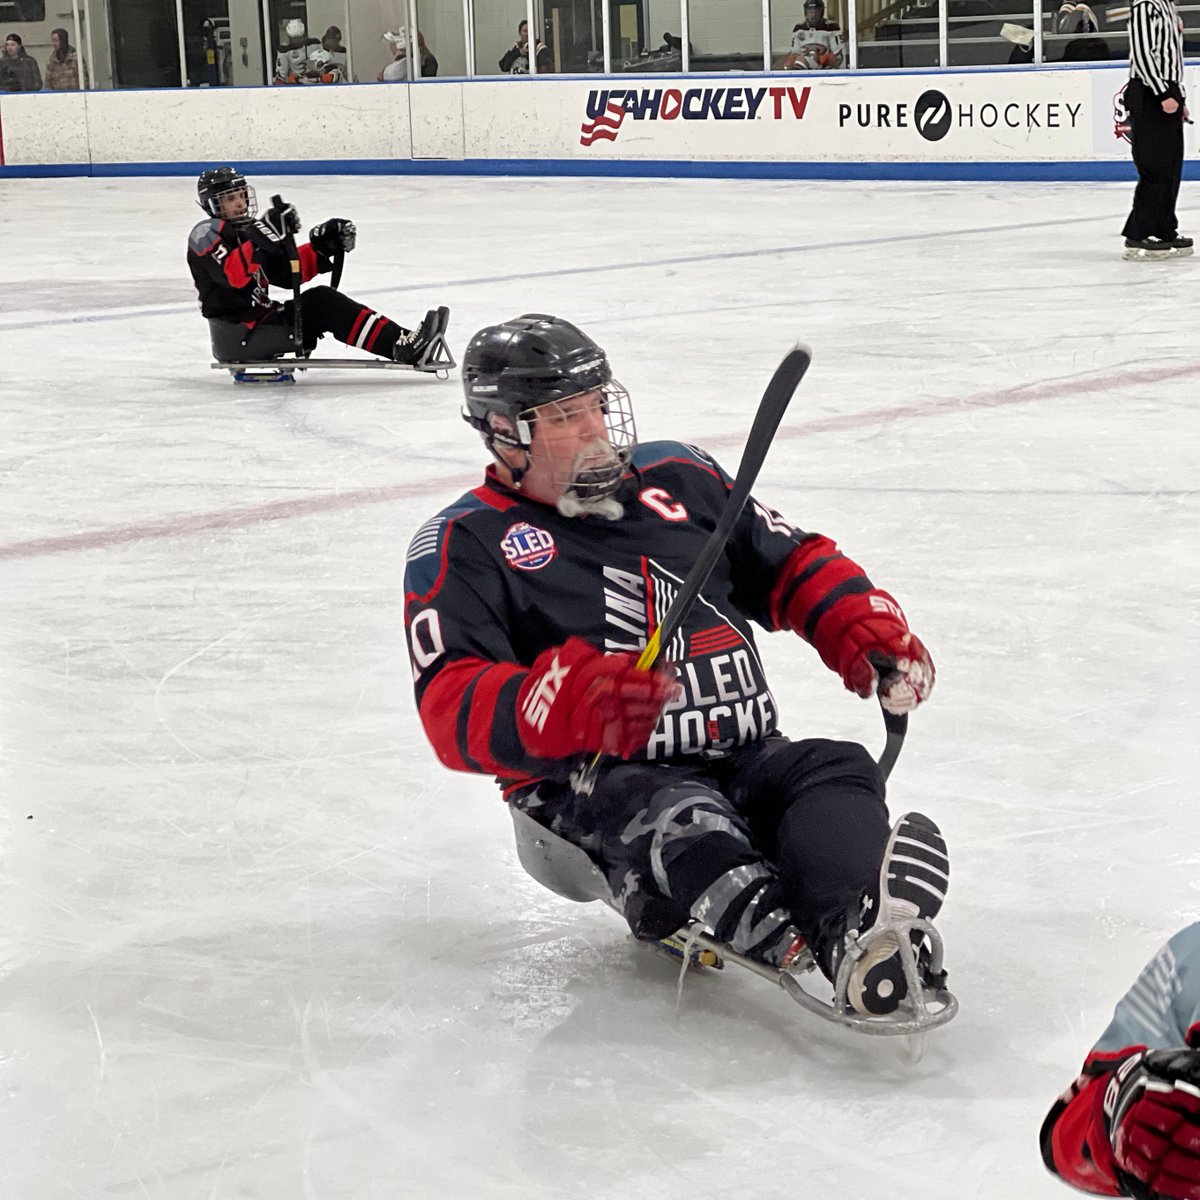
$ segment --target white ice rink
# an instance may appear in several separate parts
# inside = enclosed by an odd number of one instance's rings
[[[459,384],[400,374],[310,375],[292,388],[242,389],[212,370],[183,255],[196,210],[192,179],[0,181],[0,783],[3,789],[0,1195],[5,1200],[559,1200],[927,1200],[1063,1200],[1072,1193],[1044,1172],[1036,1146],[1040,1121],[1150,953],[1200,909],[1198,438],[1197,259],[1153,265],[1119,261],[1130,186],[321,178],[256,178],[260,204],[281,190],[308,224],[342,214],[360,228],[342,289],[405,322],[448,302],[455,354],[479,326],[533,309],[568,316],[598,338],[634,397],[642,439],[681,436],[710,448],[732,470],[766,378],[797,335],[816,356],[755,490],[799,525],[831,534],[901,601],[940,667],[936,696],[912,721],[889,804],[928,811],[946,830],[955,874],[941,926],[961,1015],[908,1067],[894,1044],[821,1025],[764,982],[732,971],[690,979],[676,1012],[673,967],[629,940],[614,913],[561,900],[522,874],[494,785],[441,769],[416,723],[401,624],[406,543],[418,524],[476,482],[485,452],[458,414]],[[798,638],[762,636],[785,731],[883,741],[877,706],[852,698]],[[1194,184],[1181,200],[1184,232],[1200,229]]]

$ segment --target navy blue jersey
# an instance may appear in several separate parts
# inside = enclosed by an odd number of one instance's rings
[[[656,442],[638,446],[632,460],[634,487],[619,521],[565,516],[504,484],[490,468],[483,484],[425,523],[411,540],[406,575],[406,626],[421,720],[441,760],[452,768],[495,775],[506,788],[543,778],[566,779],[574,763],[534,759],[522,746],[516,719],[516,696],[537,655],[576,636],[607,652],[641,651],[721,517],[732,482],[705,452],[678,442]],[[778,715],[754,639],[752,623],[769,630],[788,627],[803,633],[841,596],[873,589],[871,583],[828,539],[799,530],[751,499],[683,627],[663,652],[683,684],[683,698],[669,705],[640,757],[656,762],[733,749],[776,732]],[[797,596],[805,598],[797,621]]]

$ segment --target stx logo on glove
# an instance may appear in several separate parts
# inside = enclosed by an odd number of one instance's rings
[[[870,604],[873,611],[889,615],[906,624],[904,615],[898,604],[888,596],[876,593],[869,596]]]
[[[553,704],[570,670],[570,666],[560,666],[559,657],[556,653],[551,663],[538,680],[526,699],[522,709],[522,714],[527,723],[539,732],[543,731]]]

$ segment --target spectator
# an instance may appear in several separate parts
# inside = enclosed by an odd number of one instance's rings
[[[5,39],[3,55],[0,59],[0,91],[17,92],[29,92],[42,90],[42,78],[36,61],[25,51],[22,38],[16,33],[9,33]]]
[[[321,45],[311,49],[302,74],[299,79],[300,84],[332,84],[344,82],[345,77],[342,67],[334,61],[332,54]]]
[[[377,81],[386,82],[405,81],[409,76],[407,57],[408,51],[408,39],[406,30],[402,28],[394,32],[388,31],[382,36],[390,44],[394,60],[382,70],[377,77]],[[417,38],[420,61],[420,77],[431,78],[437,76],[439,67],[438,60],[429,50],[422,33],[418,31]]]
[[[318,45],[318,39],[307,37],[305,23],[297,18],[287,21],[285,32],[288,40],[286,44],[277,48],[277,58],[273,83],[278,84],[294,84],[300,82],[308,59],[308,47]]]
[[[67,32],[64,28],[55,28],[51,34],[51,53],[47,61],[45,77],[45,89],[50,90],[79,90],[78,58],[76,48],[70,44]],[[85,65],[84,72],[85,87],[90,85]]]
[[[343,77],[348,73],[349,61],[347,48],[342,44],[342,31],[335,25],[331,25],[325,32],[321,40],[321,47],[329,53],[332,62],[341,68]]]
[[[527,20],[521,20],[518,29],[518,39],[499,61],[499,67],[502,72],[516,75],[530,73],[528,45],[529,41]],[[537,74],[545,74],[553,71],[553,63],[550,50],[543,42],[537,41],[535,49]]]
[[[813,70],[838,68],[844,65],[844,45],[841,30],[837,23],[826,19],[824,0],[807,0],[804,7],[805,21],[794,26],[791,50],[781,64],[783,69]]]

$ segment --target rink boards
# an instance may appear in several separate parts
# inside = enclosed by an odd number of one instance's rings
[[[250,169],[286,172],[667,175],[1056,179],[1133,177],[1128,146],[1115,132],[1114,101],[1128,74],[1122,62],[1101,67],[874,73],[792,73],[428,81],[405,85],[5,94],[0,100],[1,170],[6,175],[103,175],[191,173],[219,158]],[[1194,153],[1194,129],[1186,126],[1188,157]]]

